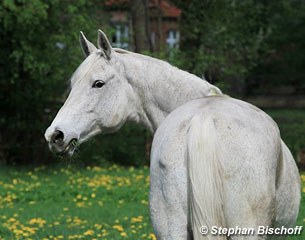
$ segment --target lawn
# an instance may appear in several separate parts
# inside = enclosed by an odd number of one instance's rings
[[[32,169],[5,168],[0,171],[0,239],[119,239],[154,239],[148,213],[148,193],[149,185],[148,168],[137,169],[131,168],[124,168],[113,165],[107,168],[95,167],[89,167],[79,170],[75,167],[67,166],[56,169],[49,169],[43,166]]]
[[[33,168],[20,169],[7,167],[0,170],[0,233],[1,239],[113,239],[155,239],[149,218],[148,202],[149,180],[149,170],[146,166],[138,169],[132,167],[126,168],[115,165],[103,168],[97,167],[78,168],[74,166],[69,165],[50,169],[44,166]],[[297,224],[305,226],[305,188],[303,188],[302,208]],[[301,236],[291,237],[291,239],[305,239],[305,231]],[[302,175],[303,187],[305,182],[305,175]]]

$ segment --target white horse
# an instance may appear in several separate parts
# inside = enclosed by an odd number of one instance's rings
[[[218,88],[191,74],[178,69],[163,61],[119,49],[113,49],[104,33],[99,30],[98,39],[98,48],[88,41],[82,33],[80,38],[82,49],[87,57],[72,76],[70,94],[45,134],[51,150],[59,154],[72,156],[76,142],[81,143],[97,134],[117,131],[127,121],[134,121],[144,125],[153,133],[157,130],[154,138],[151,156],[151,169],[150,206],[152,223],[158,239],[176,240],[197,239],[232,239],[226,235],[200,234],[201,226],[236,227],[244,227],[255,228],[260,225],[267,226],[292,226],[297,218],[300,199],[300,181],[297,167],[289,150],[281,139],[277,125],[264,112],[249,104],[232,98],[221,96],[221,92]],[[268,236],[255,234],[249,237],[255,239],[264,239]],[[242,239],[244,235],[235,235],[234,239]]]

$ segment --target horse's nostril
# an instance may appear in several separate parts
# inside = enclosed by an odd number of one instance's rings
[[[54,143],[59,144],[57,143],[62,143],[64,138],[64,135],[62,131],[58,130],[56,130],[53,134],[51,138],[51,142]]]

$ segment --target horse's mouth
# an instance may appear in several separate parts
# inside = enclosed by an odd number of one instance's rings
[[[71,140],[65,147],[62,151],[56,152],[56,156],[57,155],[61,157],[71,157],[76,149],[78,145],[78,140],[74,138],[74,139]]]

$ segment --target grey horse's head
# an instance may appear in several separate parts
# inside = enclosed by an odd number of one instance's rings
[[[100,29],[98,32],[98,48],[88,41],[81,31],[80,42],[86,58],[71,77],[71,91],[66,101],[57,114],[52,123],[45,133],[45,137],[49,145],[50,150],[58,154],[71,156],[75,149],[76,144],[80,144],[96,134],[117,131],[134,112],[134,95],[133,90],[120,67],[120,63],[115,60],[115,53],[110,44],[105,34]]]

